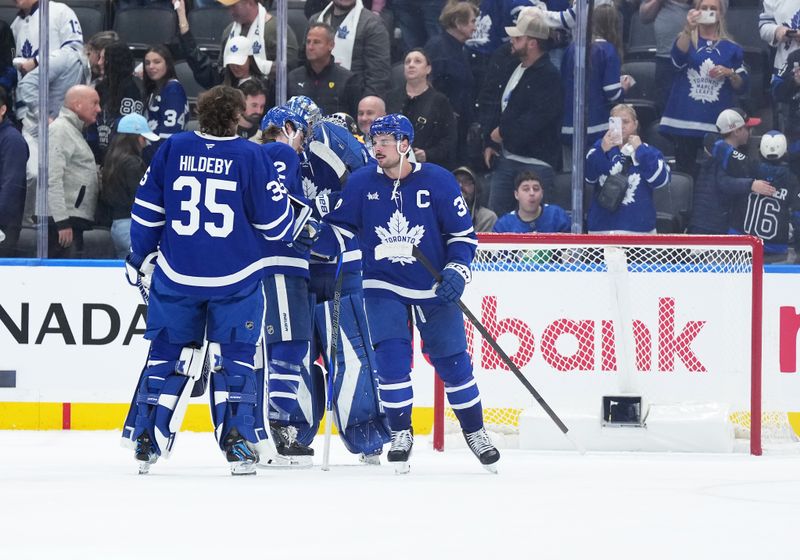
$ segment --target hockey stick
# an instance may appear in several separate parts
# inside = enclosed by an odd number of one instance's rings
[[[510,370],[530,393],[562,432],[582,455],[586,450],[570,435],[568,428],[528,380],[482,324],[460,299],[456,302],[461,311],[479,332]],[[437,283],[441,283],[442,279],[440,271],[436,269],[418,247],[408,243],[393,243],[376,249],[376,259],[386,258],[390,256],[413,256],[425,267]]]
[[[326,408],[326,421],[324,441],[322,471],[329,471],[330,449],[332,435],[333,415],[333,395],[335,386],[334,381],[336,369],[337,353],[339,333],[339,326],[343,275],[341,270],[343,262],[343,253],[340,253],[338,260],[336,271],[336,277],[333,298],[331,325],[331,339],[328,370]]]

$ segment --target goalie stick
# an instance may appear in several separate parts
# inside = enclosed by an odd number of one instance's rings
[[[569,429],[528,380],[482,324],[463,302],[460,298],[456,303],[461,311],[474,326],[511,371],[529,392],[567,438],[582,455],[586,450],[569,433]],[[391,243],[376,247],[376,259],[387,258],[391,256],[411,256],[417,259],[426,269],[438,284],[443,280],[441,274],[418,247],[409,243]]]
[[[336,278],[333,297],[331,324],[331,339],[328,370],[328,377],[326,385],[327,392],[326,399],[326,421],[324,441],[322,471],[329,471],[330,449],[332,434],[332,427],[334,419],[333,402],[333,394],[335,386],[334,382],[337,363],[337,353],[339,334],[339,326],[341,302],[341,294],[343,279],[343,275],[341,270],[343,262],[343,253],[339,253],[336,271]]]

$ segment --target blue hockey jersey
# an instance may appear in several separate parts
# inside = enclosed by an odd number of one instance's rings
[[[567,0],[483,0],[481,1],[474,34],[467,40],[466,45],[471,50],[488,55],[495,51],[508,38],[504,28],[514,26],[520,10],[526,7],[537,6],[544,10],[563,13],[555,16],[560,20],[551,22],[569,30],[573,25],[574,13],[571,8],[571,2]]]
[[[597,39],[592,44],[589,70],[587,130],[587,145],[591,145],[607,131],[611,107],[623,99],[623,92],[620,81],[620,59],[615,47],[605,40]],[[564,93],[564,111],[561,131],[563,144],[571,144],[573,129],[573,108],[575,104],[574,76],[575,52],[575,43],[570,43],[566,50],[561,67],[562,84]]]
[[[216,137],[185,131],[167,139],[155,155],[138,188],[132,210],[131,239],[133,253],[143,256],[159,250],[154,279],[182,293],[199,296],[222,296],[233,293],[260,279],[263,269],[261,235],[269,239],[291,241],[294,214],[282,185],[276,180],[270,181],[263,153],[257,145],[237,137]]]
[[[278,142],[269,142],[260,146],[262,151],[266,156],[265,164],[274,166],[272,172],[288,193],[309,205],[309,202],[304,195],[300,168],[300,159],[296,151],[289,145]],[[281,274],[309,278],[308,255],[300,255],[290,244],[283,241],[272,241],[264,240],[262,244],[264,264],[265,268],[264,273],[268,275]]]
[[[653,191],[668,184],[671,176],[669,165],[665,161],[663,155],[658,149],[643,143],[636,150],[631,158],[626,158],[617,147],[613,147],[607,152],[603,152],[601,145],[602,140],[597,140],[587,155],[585,171],[587,182],[594,186],[587,219],[588,232],[622,231],[648,233],[656,229],[656,212],[653,195]],[[612,212],[600,206],[597,201],[599,191],[604,184],[608,176],[623,172],[627,166],[628,185],[626,193],[619,207]]]
[[[685,54],[674,43],[671,54],[673,64],[678,72],[675,77],[660,124],[659,132],[687,136],[702,136],[708,132],[717,132],[716,119],[723,110],[737,105],[736,94],[748,91],[748,73],[743,63],[743,52],[740,46],[727,40],[713,42],[700,38],[697,48],[691,46]],[[716,64],[730,68],[743,79],[740,89],[735,91],[728,79],[716,79],[709,76],[709,72]]]
[[[177,133],[182,131],[189,114],[188,98],[183,87],[178,80],[173,79],[167,82],[159,93],[153,93],[147,101],[146,114],[150,128],[162,141]]]
[[[560,206],[548,204],[544,204],[540,216],[531,221],[523,221],[518,215],[516,211],[508,213],[501,217],[496,221],[492,231],[496,233],[558,233],[569,232],[571,228],[571,222],[567,214]]]
[[[366,296],[393,298],[407,304],[423,304],[438,303],[430,274],[414,257],[397,255],[377,260],[376,248],[380,247],[391,255],[392,245],[416,245],[439,271],[449,262],[457,262],[469,266],[476,250],[477,240],[468,209],[453,175],[435,164],[420,163],[413,165],[412,172],[395,187],[394,181],[385,175],[380,167],[363,167],[352,174],[342,194],[341,203],[324,218],[333,227],[326,230],[320,240],[320,248],[324,254],[333,254],[344,247],[343,239],[358,237],[363,254],[363,285]]]

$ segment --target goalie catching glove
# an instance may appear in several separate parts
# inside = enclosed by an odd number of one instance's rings
[[[454,262],[446,265],[441,274],[441,280],[435,290],[435,294],[445,303],[454,303],[458,301],[463,294],[466,284],[471,281],[471,269],[466,265]]]
[[[299,253],[304,255],[309,251],[319,235],[321,228],[319,222],[313,218],[308,218],[308,220],[297,237],[292,243],[292,247]]]

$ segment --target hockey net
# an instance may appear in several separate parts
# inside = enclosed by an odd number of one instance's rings
[[[795,437],[785,412],[770,410],[761,413],[761,294],[763,263],[760,241],[746,236],[635,236],[482,234],[473,266],[474,279],[463,300],[519,368],[554,409],[582,410],[600,416],[600,395],[637,393],[651,403],[713,402],[728,405],[737,438],[749,438],[751,453],[761,454],[761,437],[769,440]],[[538,406],[490,346],[465,318],[468,347],[481,391],[486,429],[513,442],[523,409]],[[434,447],[443,447],[443,433],[460,431],[453,411],[443,404],[441,386],[436,389]]]

